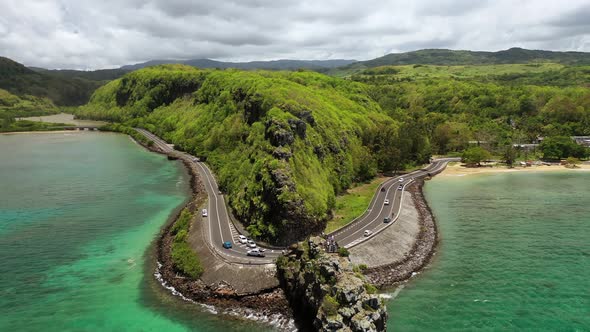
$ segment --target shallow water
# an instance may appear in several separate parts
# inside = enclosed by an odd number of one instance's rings
[[[441,243],[430,267],[408,283],[388,305],[390,316],[388,327],[395,331],[590,331],[590,191],[590,173],[565,171],[556,173],[500,174],[451,178],[436,178],[425,185],[425,194],[438,222]]]
[[[50,123],[60,123],[73,124],[77,126],[101,126],[106,124],[106,122],[89,120],[75,119],[73,114],[60,113],[52,115],[45,116],[41,116],[18,118],[21,120],[38,121]]]
[[[149,248],[170,213],[186,199],[189,178],[180,163],[167,161],[166,157],[148,152],[123,135],[104,133],[81,132],[48,134],[0,135],[0,313],[0,331],[235,331],[268,330],[269,326],[229,317],[209,314],[207,309],[172,296],[157,283],[154,277],[155,261]]]

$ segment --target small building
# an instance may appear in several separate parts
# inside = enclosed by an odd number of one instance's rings
[[[585,146],[586,147],[590,147],[590,136],[571,136],[572,139],[579,145]]]
[[[513,144],[513,147],[520,150],[525,151],[535,151],[539,144],[533,143],[531,144]]]

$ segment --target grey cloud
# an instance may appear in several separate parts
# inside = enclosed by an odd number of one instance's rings
[[[93,68],[112,67],[154,59],[171,58],[175,59],[208,58],[231,61],[268,60],[283,58],[313,59],[340,58],[367,59],[383,55],[389,52],[407,51],[424,48],[442,48],[496,50],[516,46],[562,50],[589,50],[589,26],[590,8],[585,0],[571,0],[566,3],[557,3],[547,0],[496,0],[492,1],[456,0],[368,0],[361,2],[354,0],[298,1],[276,0],[196,0],[40,0],[36,1],[4,0],[0,3],[0,54],[32,66],[55,68]]]
[[[571,10],[564,14],[550,20],[549,23],[554,26],[561,27],[584,27],[588,28],[590,25],[590,3],[583,6],[572,10]]]

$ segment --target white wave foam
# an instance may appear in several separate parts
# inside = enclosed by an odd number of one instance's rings
[[[394,300],[399,294],[403,289],[406,286],[402,284],[403,285],[398,286],[394,292],[390,294],[380,294],[380,297],[385,299]]]
[[[208,312],[215,315],[219,314],[219,313],[242,318],[268,324],[283,331],[293,332],[297,331],[294,320],[281,314],[264,315],[254,310],[245,308],[235,309],[228,309],[219,311],[219,309],[212,305],[203,304],[186,297],[172,286],[171,286],[164,280],[160,271],[162,265],[158,260],[157,264],[157,268],[154,274],[155,277],[165,289],[169,290],[174,296],[177,296],[186,301],[199,305]]]

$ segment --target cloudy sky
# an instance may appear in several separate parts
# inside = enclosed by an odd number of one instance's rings
[[[184,59],[207,58],[229,61],[266,60],[287,58],[294,59],[334,59],[341,58],[363,60],[394,52],[401,52],[427,48],[445,48],[495,51],[516,46],[536,49],[590,51],[590,0],[362,0],[209,0],[0,0],[0,54],[30,66],[85,69],[111,68],[153,59]]]

